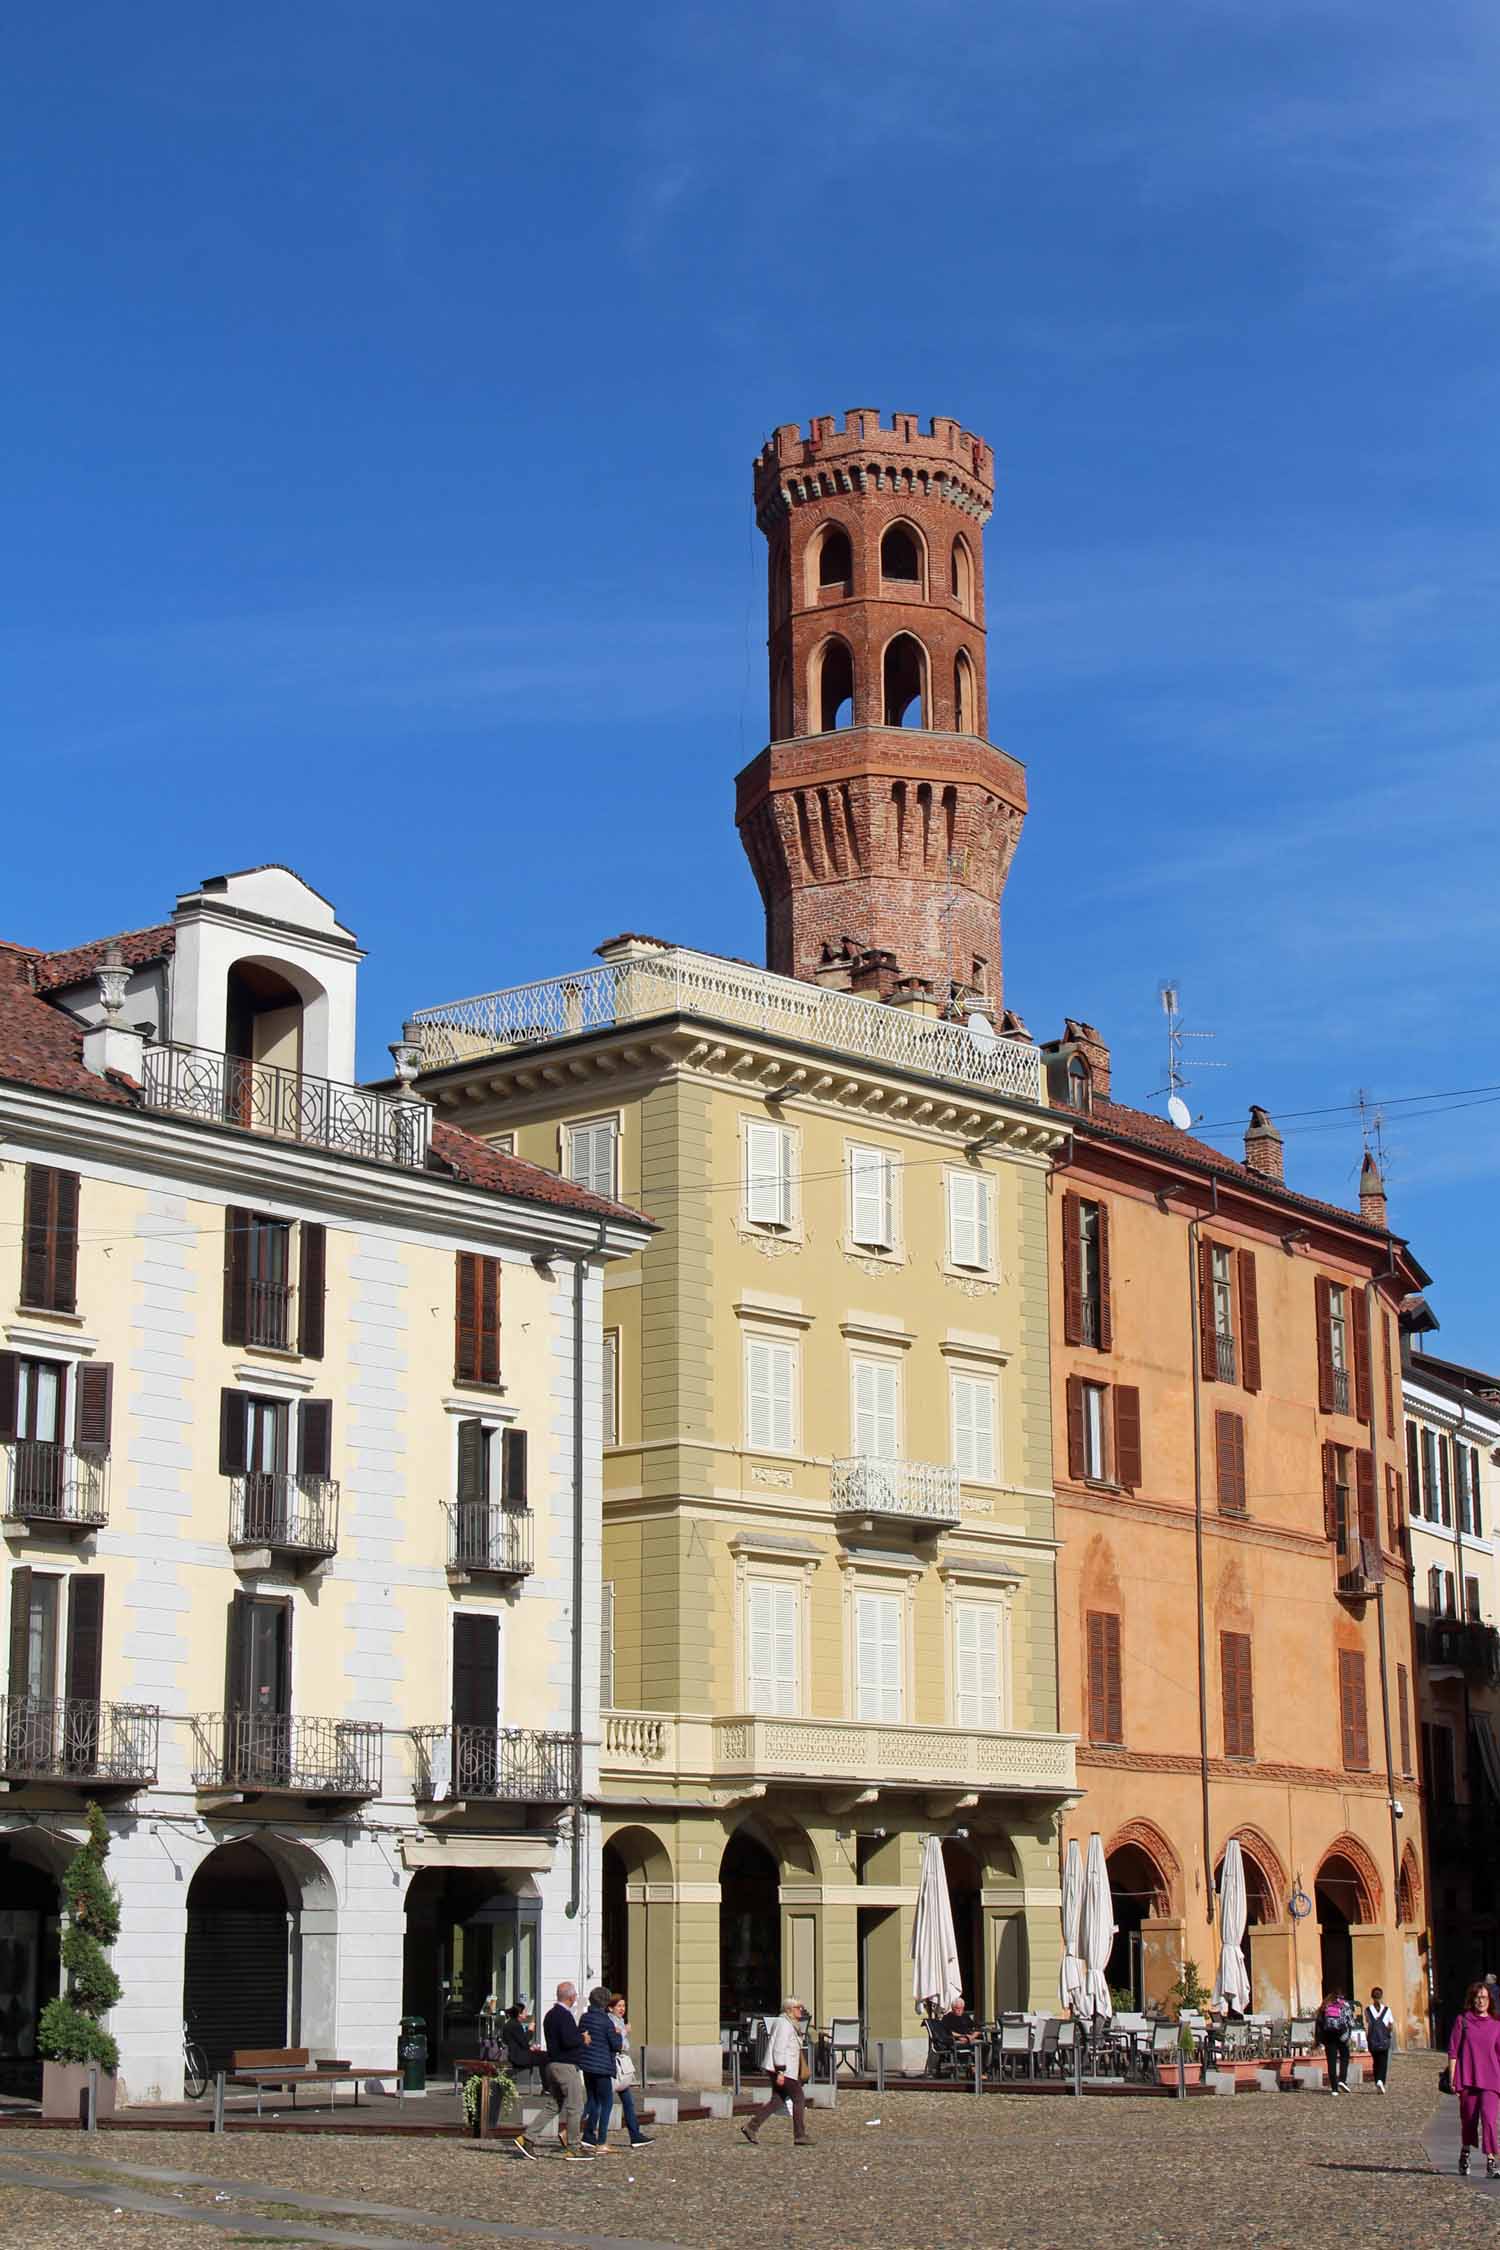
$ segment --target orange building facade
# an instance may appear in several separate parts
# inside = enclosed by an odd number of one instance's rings
[[[1219,1955],[1215,1887],[1229,1839],[1240,1839],[1246,1866],[1253,2007],[1282,2015],[1313,2007],[1329,1982],[1362,1996],[1382,1984],[1408,2039],[1426,2037],[1427,1955],[1411,1578],[1405,1512],[1397,1307],[1423,1277],[1403,1242],[1389,1233],[1378,1174],[1368,1164],[1357,1214],[1315,1202],[1285,1187],[1280,1137],[1262,1111],[1253,1112],[1243,1163],[1110,1098],[1108,1052],[1090,1025],[1073,1023],[1044,1052],[1051,1098],[1075,1112],[1072,1146],[1052,1175],[1049,1222],[1058,1529],[1061,1726],[1077,1734],[1081,1801],[1064,1817],[1063,1838],[1102,1833],[1119,1923],[1110,1981],[1145,2004],[1162,2000],[1190,1960],[1210,1985]]]

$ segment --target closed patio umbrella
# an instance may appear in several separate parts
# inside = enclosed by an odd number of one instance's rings
[[[1226,1847],[1220,1883],[1220,1952],[1213,1997],[1242,2014],[1250,2007],[1251,1987],[1242,1948],[1247,1922],[1247,1899],[1242,1849],[1238,1840],[1233,1838]]]
[[[951,1905],[940,1839],[931,1835],[925,1842],[912,1939],[913,1996],[917,2003],[934,2002],[944,2012],[964,1994]]]
[[[1100,1833],[1091,1833],[1086,1859],[1080,1934],[1080,1948],[1086,1974],[1081,2006],[1094,2016],[1107,2019],[1113,2014],[1107,1972],[1116,1934],[1112,1899]]]
[[[1084,1879],[1082,1852],[1076,1837],[1069,1840],[1064,1861],[1061,1894],[1063,1950],[1059,1981],[1060,2001],[1065,2014],[1070,2008],[1082,2009],[1086,1978],[1079,1948]]]

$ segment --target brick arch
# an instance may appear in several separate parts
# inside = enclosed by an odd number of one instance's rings
[[[1276,1904],[1278,1921],[1284,1916],[1291,1886],[1288,1874],[1277,1850],[1263,1832],[1253,1826],[1242,1824],[1234,1829],[1221,1848],[1215,1864],[1217,1872],[1222,1865],[1223,1855],[1229,1841],[1238,1839],[1245,1860],[1253,1864],[1261,1879],[1265,1891]]]
[[[1331,1842],[1320,1856],[1314,1882],[1314,1888],[1332,1859],[1342,1859],[1352,1873],[1359,1895],[1360,1921],[1369,1924],[1380,1922],[1383,1917],[1383,1892],[1379,1872],[1367,1847],[1354,1835],[1346,1832]]]
[[[1135,1847],[1150,1863],[1161,1886],[1153,1904],[1153,1912],[1161,1917],[1181,1911],[1182,1873],[1180,1860],[1163,1832],[1147,1819],[1132,1819],[1116,1830],[1105,1844],[1105,1859],[1126,1848]]]
[[[1400,1866],[1397,1896],[1397,1922],[1400,1927],[1411,1927],[1420,1921],[1422,1891],[1419,1865],[1413,1844],[1409,1840],[1404,1846]]]

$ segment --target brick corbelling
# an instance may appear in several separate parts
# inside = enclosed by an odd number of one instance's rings
[[[1262,1783],[1381,1796],[1387,1794],[1384,1777],[1374,1772],[1314,1767],[1282,1762],[1209,1758],[1208,1769],[1211,1780],[1257,1784]],[[1075,1762],[1099,1769],[1198,1776],[1201,1761],[1190,1753],[1142,1752],[1078,1744]],[[1415,1785],[1402,1776],[1403,1798],[1421,1799]]]

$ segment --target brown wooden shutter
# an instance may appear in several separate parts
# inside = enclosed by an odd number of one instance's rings
[[[462,1383],[472,1383],[478,1380],[479,1348],[478,1336],[479,1316],[479,1258],[471,1253],[458,1252],[456,1256],[455,1299],[456,1315],[455,1380]]]
[[[1114,1386],[1113,1394],[1116,1481],[1130,1491],[1138,1489],[1143,1481],[1141,1410],[1139,1389],[1133,1386]]]
[[[1083,1480],[1085,1473],[1085,1452],[1083,1382],[1081,1376],[1068,1376],[1066,1391],[1066,1407],[1068,1462],[1069,1475],[1076,1480]]]
[[[1123,1743],[1120,1620],[1117,1614],[1091,1611],[1087,1613],[1088,1717],[1090,1741],[1116,1745]]]
[[[508,1428],[502,1434],[502,1500],[505,1505],[524,1509],[528,1498],[528,1457],[527,1434],[523,1429]]]
[[[9,1692],[12,1697],[25,1697],[28,1685],[32,1570],[30,1566],[16,1565],[10,1573],[11,1600],[9,1646]]]
[[[1372,1413],[1372,1381],[1371,1344],[1368,1301],[1363,1286],[1353,1286],[1350,1291],[1350,1305],[1352,1321],[1354,1385],[1354,1415],[1362,1422],[1368,1423]]]
[[[1445,1435],[1439,1433],[1436,1446],[1439,1470],[1439,1487],[1441,1520],[1444,1527],[1451,1527],[1453,1519],[1449,1444]]]
[[[1221,1656],[1221,1681],[1225,1757],[1252,1758],[1254,1753],[1253,1695],[1251,1643],[1249,1634],[1225,1632],[1220,1634]]]
[[[223,1340],[226,1344],[243,1345],[249,1332],[249,1308],[251,1277],[251,1241],[252,1213],[241,1208],[228,1207],[225,1214],[223,1318]]]
[[[1399,1735],[1401,1770],[1404,1777],[1412,1774],[1408,1671],[1405,1665],[1398,1663],[1397,1670]]]
[[[479,1382],[485,1385],[496,1386],[500,1383],[500,1262],[492,1257],[479,1260]]]
[[[1358,1449],[1355,1454],[1355,1477],[1359,1531],[1361,1538],[1373,1543],[1378,1542],[1378,1526],[1376,1510],[1374,1457],[1370,1449]]]
[[[250,1704],[251,1644],[254,1597],[237,1591],[230,1599],[226,1639],[226,1675],[225,1708],[228,1715],[248,1710]]]
[[[248,1402],[244,1393],[228,1388],[221,1391],[220,1453],[220,1474],[243,1474],[248,1464],[247,1448],[248,1438],[247,1422]]]
[[[477,1420],[463,1420],[458,1427],[457,1497],[460,1506],[484,1505],[488,1498],[488,1447],[483,1424]]]
[[[331,1477],[331,1455],[332,1401],[306,1398],[301,1404],[298,1416],[298,1470],[301,1475],[322,1478]]]
[[[21,1298],[24,1304],[70,1313],[76,1310],[79,1191],[78,1174],[30,1164],[26,1167],[23,1230]]]
[[[11,1351],[0,1351],[0,1441],[12,1440],[17,1436],[19,1404],[19,1357]]]
[[[1326,1277],[1319,1275],[1315,1277],[1315,1305],[1319,1411],[1329,1413],[1334,1412],[1334,1372],[1331,1317],[1331,1285]]]
[[[491,1616],[457,1613],[453,1621],[453,1725],[493,1729],[497,1723],[499,1678],[498,1671],[498,1620]]]
[[[1399,1519],[1397,1508],[1394,1470],[1388,1462],[1384,1467],[1386,1510],[1386,1544],[1393,1551],[1399,1550]]]
[[[75,1378],[75,1442],[78,1450],[105,1453],[110,1450],[111,1438],[113,1369],[111,1364],[90,1361],[79,1363]]]
[[[1212,1275],[1212,1244],[1206,1239],[1200,1239],[1198,1246],[1198,1290],[1200,1367],[1203,1380],[1212,1381],[1217,1377],[1217,1356]]]
[[[1322,1448],[1324,1532],[1327,1539],[1336,1541],[1338,1534],[1337,1505],[1337,1448],[1329,1441],[1325,1441]]]
[[[102,1692],[103,1620],[105,1581],[102,1575],[74,1574],[69,1581],[65,1696],[70,1699],[97,1704]]]
[[[1413,1512],[1420,1512],[1420,1496],[1421,1492],[1419,1440],[1417,1426],[1413,1420],[1408,1419],[1406,1425],[1408,1477],[1408,1489],[1412,1497]]]
[[[1243,1417],[1231,1411],[1215,1410],[1215,1445],[1218,1501],[1221,1512],[1239,1514],[1246,1512],[1247,1502]]]
[[[301,1356],[321,1359],[325,1354],[326,1230],[323,1225],[303,1222],[300,1229],[300,1260],[298,1302],[298,1349]]]
[[[1239,1249],[1235,1259],[1240,1327],[1240,1369],[1242,1386],[1249,1392],[1259,1392],[1262,1383],[1258,1309],[1258,1294],[1255,1255],[1251,1249]]]
[[[1480,1486],[1480,1458],[1478,1448],[1470,1448],[1470,1489],[1472,1513],[1472,1533],[1477,1540],[1485,1537]]]
[[[1386,1434],[1393,1439],[1396,1434],[1394,1376],[1393,1326],[1390,1315],[1386,1312],[1383,1316],[1383,1373]]]
[[[1084,1314],[1081,1269],[1081,1198],[1071,1191],[1063,1193],[1062,1206],[1063,1312],[1064,1342],[1070,1345],[1081,1345],[1083,1341]]]
[[[1113,1344],[1109,1209],[1101,1199],[1096,1206],[1098,1281],[1098,1349],[1102,1352],[1112,1352]]]
[[[1369,1766],[1368,1727],[1365,1688],[1365,1660],[1362,1652],[1343,1649],[1339,1651],[1339,1667],[1343,1762],[1347,1770],[1367,1770]]]

